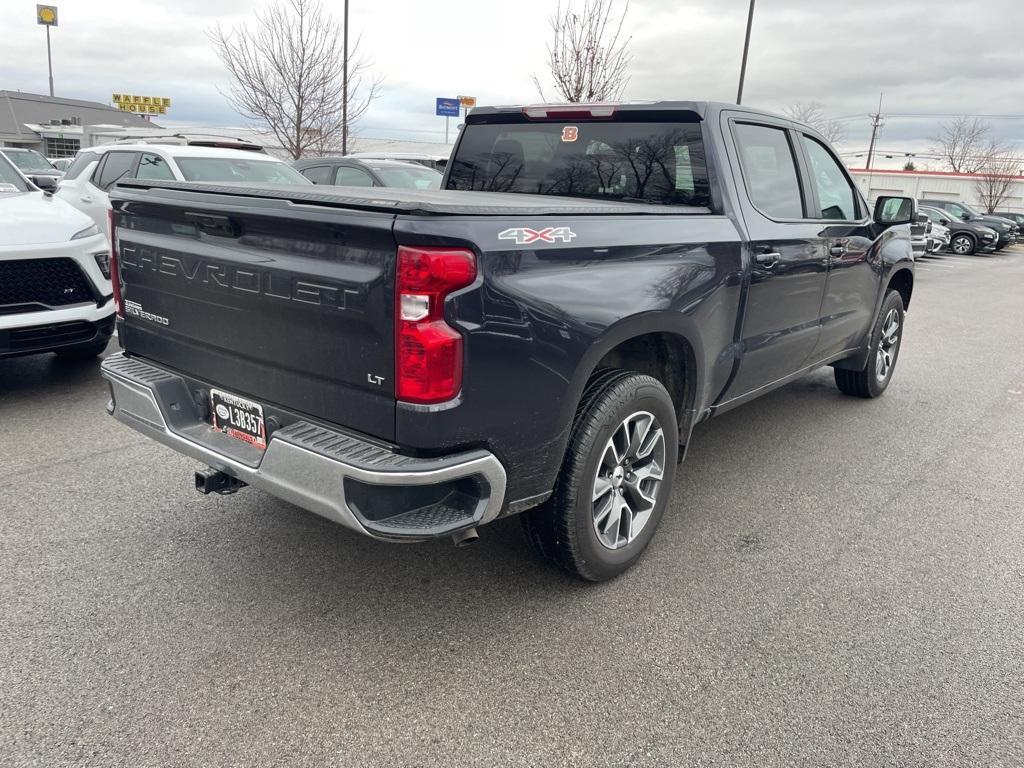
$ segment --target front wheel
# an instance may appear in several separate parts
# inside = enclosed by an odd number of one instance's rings
[[[952,252],[959,255],[969,255],[973,253],[975,249],[975,242],[970,236],[961,234],[953,237],[950,243],[949,247]]]
[[[835,384],[844,394],[867,398],[879,397],[886,389],[892,378],[901,345],[905,316],[903,301],[901,295],[896,290],[890,290],[886,296],[871,334],[868,360],[864,369],[857,371],[834,368]]]
[[[631,567],[642,555],[653,536],[668,503],[678,455],[678,430],[674,402],[660,382],[649,376],[621,371],[606,371],[595,376],[586,389],[575,418],[562,467],[552,496],[544,505],[522,514],[523,528],[534,550],[588,582],[611,579]]]

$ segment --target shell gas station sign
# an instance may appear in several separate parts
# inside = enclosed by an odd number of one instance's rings
[[[112,100],[119,110],[129,112],[141,114],[166,114],[168,109],[171,105],[171,99],[163,97],[142,96],[122,93],[113,93]]]

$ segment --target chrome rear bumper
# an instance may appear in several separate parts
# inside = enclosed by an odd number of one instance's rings
[[[506,484],[506,472],[494,454],[481,450],[431,459],[404,456],[360,438],[299,419],[271,433],[265,452],[220,432],[204,419],[201,409],[182,376],[119,352],[105,359],[100,370],[111,386],[110,414],[123,423],[185,455],[291,503],[373,537],[390,540],[420,540],[439,537],[492,521],[502,509]]]

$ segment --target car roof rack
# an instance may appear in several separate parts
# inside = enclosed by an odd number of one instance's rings
[[[264,146],[245,138],[215,134],[178,132],[171,134],[159,134],[124,136],[115,140],[112,144],[128,144],[133,143],[202,146],[209,147],[230,148],[258,152],[264,152]]]

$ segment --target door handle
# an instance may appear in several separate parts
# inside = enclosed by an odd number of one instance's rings
[[[769,247],[762,247],[757,249],[755,256],[756,263],[769,269],[775,266],[781,258],[781,254],[773,250]]]
[[[847,252],[846,246],[841,244],[837,244],[831,246],[829,250],[830,256],[835,257],[840,257],[844,256]]]
[[[89,203],[93,202],[93,198],[90,196],[80,196],[80,201],[84,203]]]

